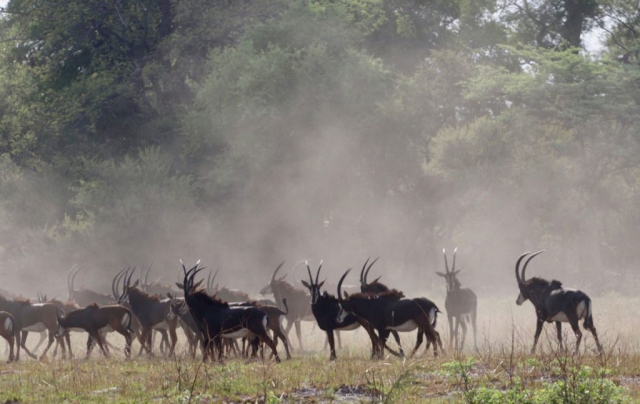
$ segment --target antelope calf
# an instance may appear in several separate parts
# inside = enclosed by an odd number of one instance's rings
[[[575,352],[578,353],[582,337],[582,333],[579,327],[579,320],[584,319],[583,327],[593,333],[598,352],[602,352],[602,347],[599,341],[593,320],[591,299],[582,291],[563,287],[561,282],[554,280],[550,281],[537,277],[526,280],[526,269],[529,262],[536,256],[546,250],[541,250],[531,255],[525,263],[520,276],[519,267],[521,262],[530,252],[522,254],[516,262],[515,270],[516,278],[520,292],[516,301],[516,305],[521,305],[529,299],[535,308],[537,319],[534,341],[531,353],[535,353],[537,343],[545,322],[556,322],[557,336],[561,349],[563,345],[562,336],[562,322],[569,322],[577,338]]]
[[[104,340],[102,335],[110,331],[115,331],[125,337],[125,347],[124,352],[126,357],[130,358],[131,343],[132,339],[131,322],[132,317],[130,311],[125,307],[118,305],[99,306],[98,304],[94,303],[87,307],[69,312],[63,317],[58,317],[59,328],[58,332],[60,336],[67,332],[73,330],[81,330],[87,332],[89,336],[87,343],[87,349],[85,358],[89,358],[93,348],[93,344],[97,343],[101,350],[103,355],[108,358],[109,354],[104,345]]]
[[[13,316],[9,313],[4,311],[0,311],[0,335],[7,341],[10,350],[9,354],[8,363],[13,361],[15,359],[14,354],[14,344],[15,338],[14,325],[14,321]]]
[[[449,270],[447,259],[446,250],[443,249],[446,273],[436,272],[437,275],[445,278],[447,290],[445,305],[449,326],[450,336],[449,347],[451,347],[455,339],[455,350],[458,351],[458,327],[461,326],[462,330],[462,337],[459,350],[463,350],[467,332],[466,320],[470,321],[473,329],[474,347],[477,351],[477,297],[471,289],[465,288],[461,288],[461,284],[456,275],[462,270],[456,270],[455,267],[457,248],[453,252],[453,264],[451,270]]]

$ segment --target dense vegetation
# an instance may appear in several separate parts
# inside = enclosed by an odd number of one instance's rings
[[[624,274],[640,260],[636,245],[640,220],[640,8],[638,0],[438,0],[244,0],[67,0],[63,7],[55,1],[10,0],[0,16],[0,260],[4,267],[31,269],[46,263],[58,275],[76,261],[111,270],[146,259],[173,265],[180,256],[245,268],[267,264],[266,274],[281,258],[330,257],[339,267],[359,262],[369,255],[382,255],[392,267],[418,274],[439,261],[438,248],[457,244],[475,259],[474,273],[496,278],[511,277],[512,260],[525,248],[550,247],[558,267],[570,274]],[[586,36],[599,31],[604,47],[596,54],[583,51]]]

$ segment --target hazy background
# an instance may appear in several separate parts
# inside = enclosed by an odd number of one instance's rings
[[[0,23],[0,263],[4,275],[2,287],[31,297],[37,292],[65,295],[65,273],[75,264],[87,265],[75,284],[108,292],[111,278],[121,268],[153,263],[152,278],[168,284],[178,280],[179,259],[220,270],[219,282],[255,295],[281,260],[288,271],[301,259],[325,260],[324,274],[334,282],[349,266],[356,269],[347,282],[354,283],[366,257],[381,257],[371,274],[409,293],[443,293],[445,283],[433,273],[443,269],[442,248],[458,248],[462,282],[482,296],[516,294],[513,265],[522,251],[548,249],[529,269],[530,276],[556,277],[591,294],[634,292],[636,284],[640,214],[638,99],[640,83],[637,48],[638,9],[633,1],[581,2],[573,9],[560,2],[504,2],[346,1],[160,1],[146,8],[129,2],[71,1],[65,3],[10,0]],[[301,265],[292,276],[298,285],[305,272]]]

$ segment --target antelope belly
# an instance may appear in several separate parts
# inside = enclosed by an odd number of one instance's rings
[[[242,329],[237,331],[226,333],[223,332],[221,336],[224,338],[234,338],[232,339],[239,338],[246,338],[249,334],[249,330],[245,328]]]
[[[568,322],[570,322],[569,321],[565,313],[564,312],[560,312],[555,315],[556,316],[551,317],[551,321]]]
[[[106,333],[104,334],[112,332],[115,330],[110,326],[112,325],[108,325],[100,329],[99,328],[99,332],[102,334],[103,333]]]
[[[402,332],[409,332],[415,330],[418,326],[416,322],[412,320],[410,320],[406,322],[405,323],[394,326],[388,326],[387,329]]]
[[[358,322],[354,322],[353,324],[343,327],[337,328],[334,330],[341,331],[349,331],[357,329],[360,325]]]
[[[47,330],[46,326],[42,323],[40,322],[24,328],[23,327],[22,331],[35,332],[42,332]]]
[[[156,324],[151,328],[156,329],[163,329],[168,330],[169,328],[168,324],[166,321],[162,321],[162,322]]]

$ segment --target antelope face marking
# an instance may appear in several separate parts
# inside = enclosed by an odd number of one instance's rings
[[[518,296],[517,301],[516,299],[516,304],[520,306],[521,305],[527,300],[529,300],[526,297],[525,298],[521,292]]]

